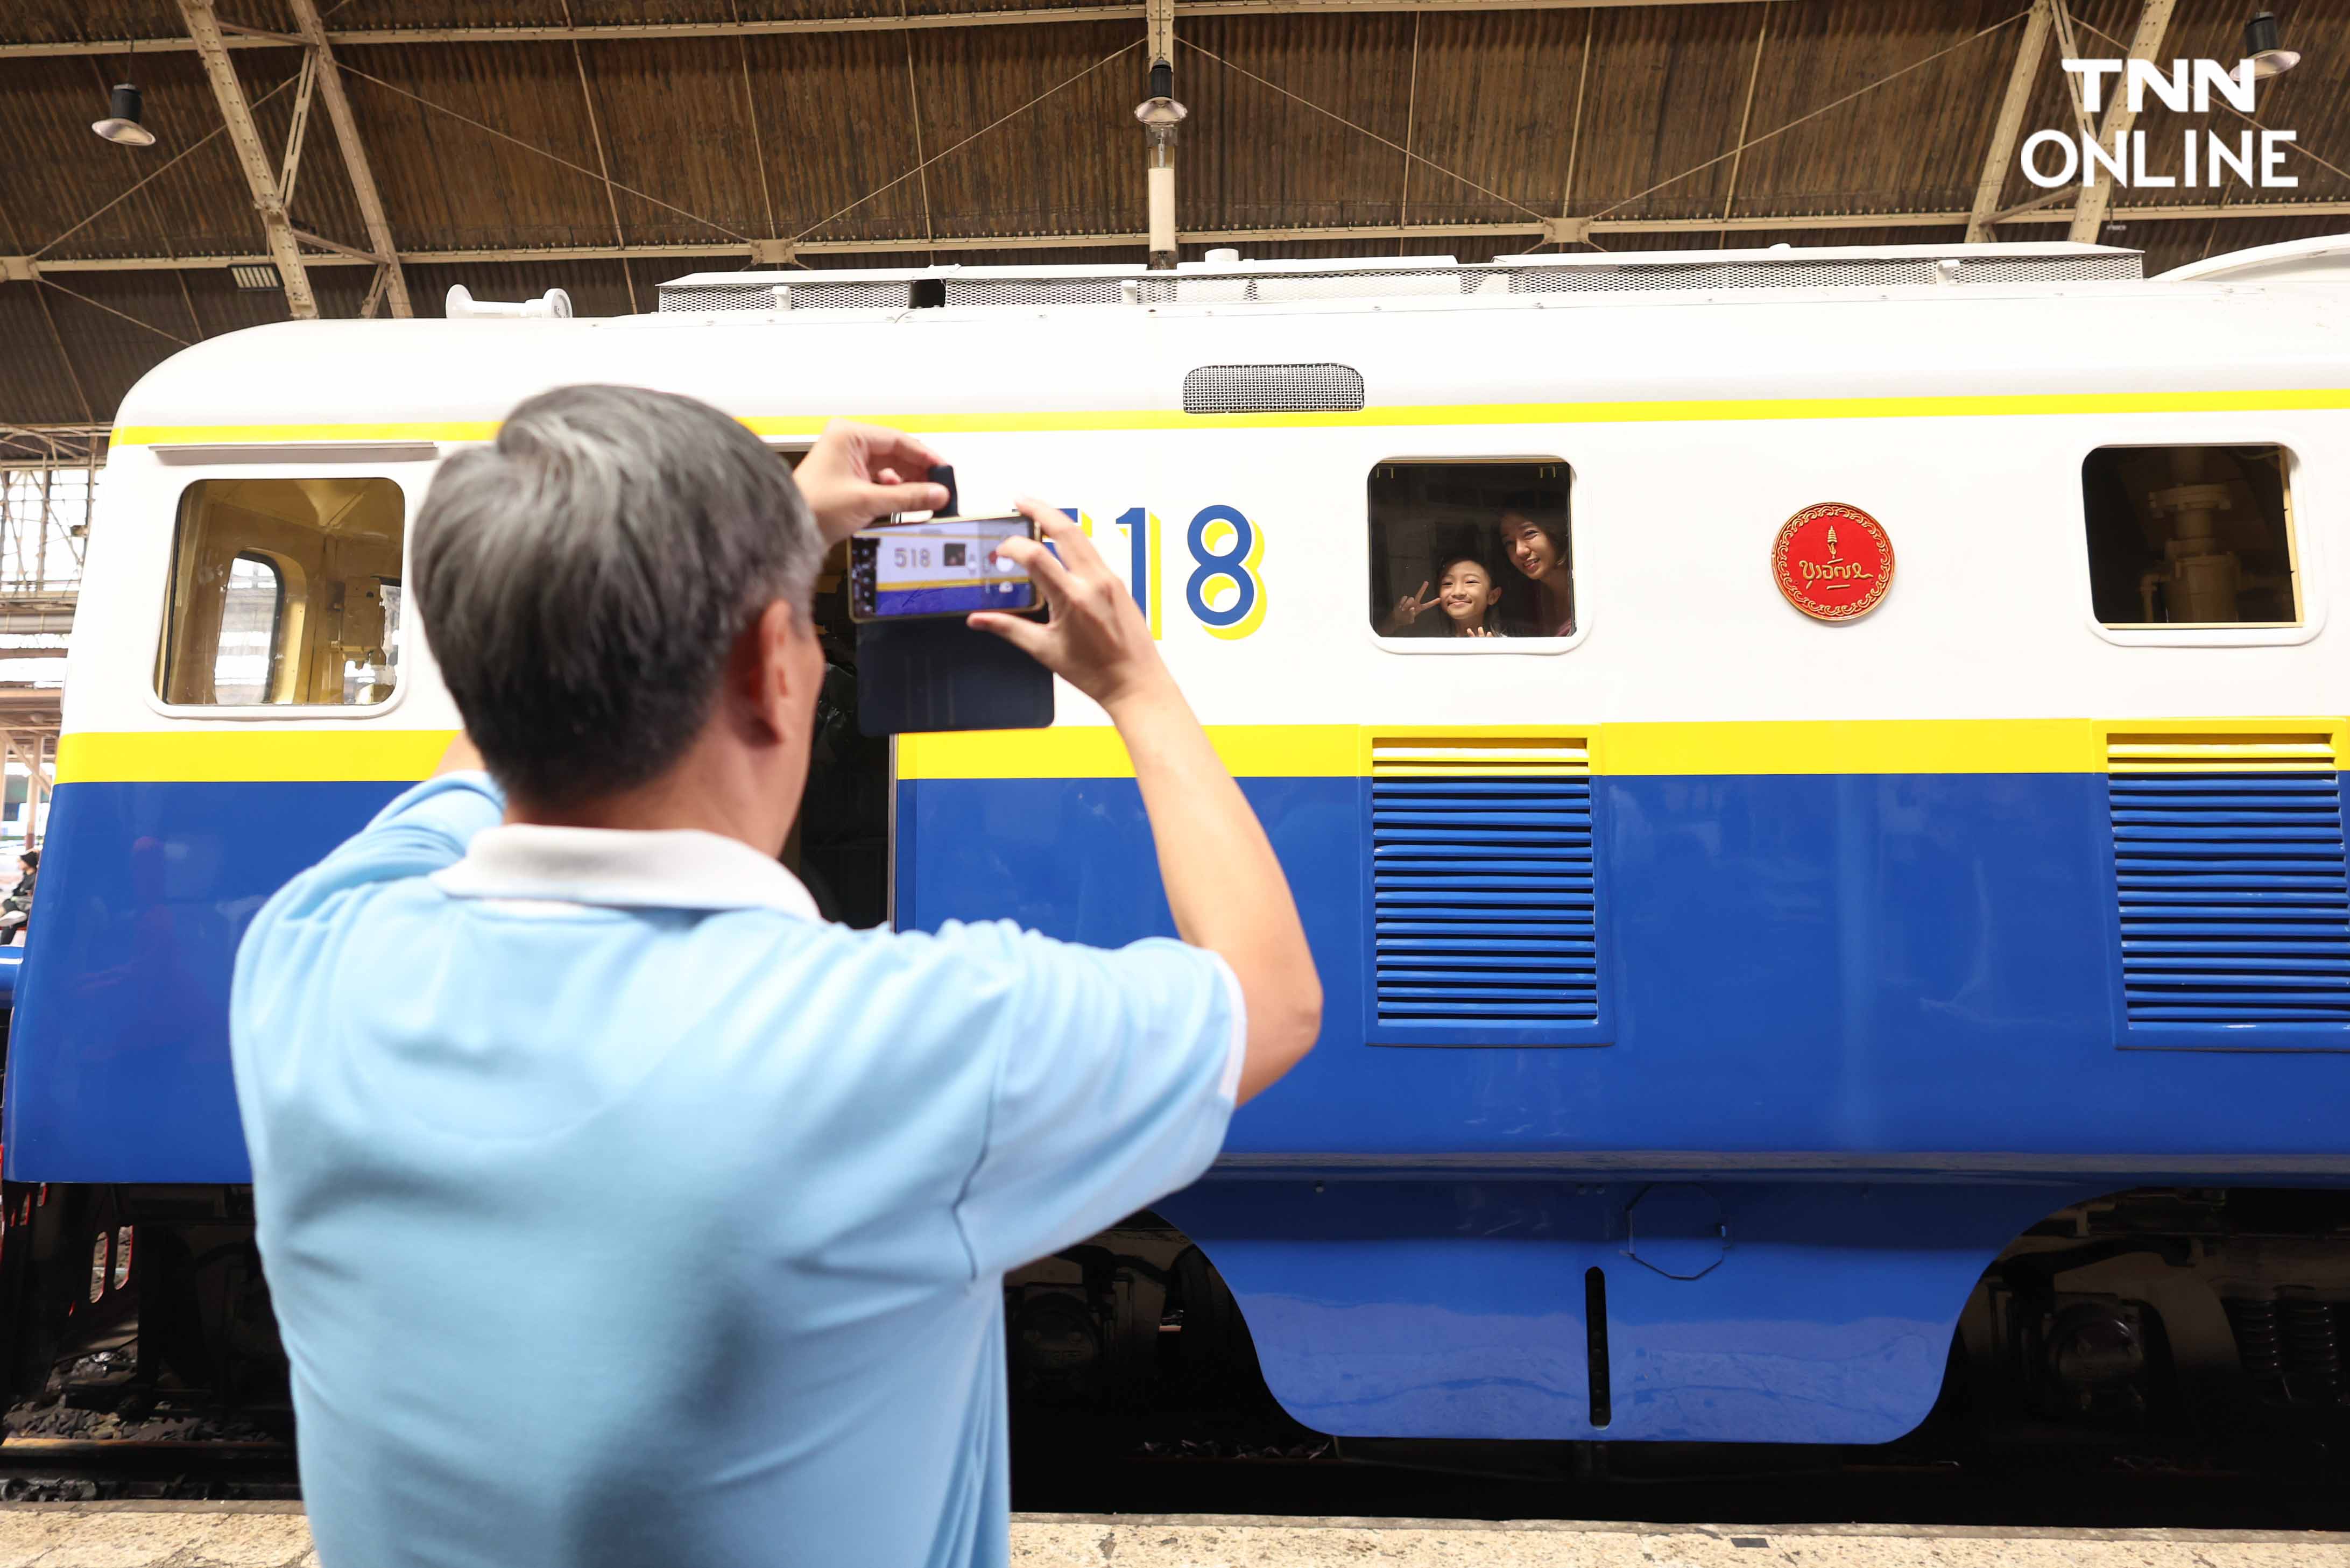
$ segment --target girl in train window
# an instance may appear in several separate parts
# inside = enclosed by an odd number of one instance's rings
[[[1455,553],[1441,563],[1431,579],[1423,581],[1418,593],[1402,597],[1378,631],[1383,636],[1498,637],[1507,635],[1499,618],[1503,589],[1492,567],[1475,555]]]
[[[1570,467],[1560,459],[1537,457],[1398,458],[1373,465],[1367,486],[1369,536],[1367,624],[1382,639],[1461,638],[1548,639],[1571,637],[1576,621],[1569,541]]]
[[[1572,635],[1575,627],[1568,531],[1562,523],[1536,519],[1514,509],[1503,513],[1500,528],[1503,548],[1513,567],[1532,584],[1535,597],[1533,635],[1563,638]]]

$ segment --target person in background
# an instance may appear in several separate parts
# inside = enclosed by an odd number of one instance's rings
[[[32,906],[40,856],[38,849],[27,849],[19,857],[20,879],[0,905],[0,940],[17,942],[29,929],[29,912]]]
[[[1424,581],[1417,595],[1403,597],[1379,629],[1382,636],[1426,636],[1482,638],[1503,636],[1498,608],[1503,592],[1487,564],[1472,555],[1460,554],[1443,560],[1434,578],[1434,596],[1430,597],[1430,582]],[[1441,618],[1425,614],[1431,608],[1441,609]]]
[[[1503,513],[1499,524],[1503,548],[1513,565],[1533,585],[1536,598],[1532,636],[1565,638],[1575,630],[1570,551],[1565,524],[1536,521],[1523,513],[1513,510]]]

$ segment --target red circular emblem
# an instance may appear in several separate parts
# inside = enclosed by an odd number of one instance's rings
[[[1848,504],[1829,503],[1808,506],[1792,516],[1780,530],[1773,551],[1773,572],[1781,592],[1794,607],[1814,618],[1828,621],[1850,620],[1873,609],[1888,590],[1895,573],[1895,554],[1884,528],[1870,514]]]

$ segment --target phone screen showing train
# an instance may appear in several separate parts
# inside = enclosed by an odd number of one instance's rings
[[[976,611],[1025,612],[1036,607],[1035,588],[1023,568],[995,556],[996,547],[1010,538],[1035,537],[1033,524],[1024,517],[952,518],[863,530],[850,536],[849,608],[853,619],[866,621],[965,615]]]

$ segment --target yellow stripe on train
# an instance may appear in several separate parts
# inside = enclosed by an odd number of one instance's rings
[[[1582,742],[1592,774],[1620,775],[2054,773],[2105,771],[2105,726],[2086,720],[1694,722],[1623,722],[1588,726],[1409,726],[1406,725],[1209,726],[1226,764],[1239,776],[1365,776],[1389,770],[1375,765],[1375,753],[1388,742],[1443,743],[1559,738]],[[1071,727],[1035,732],[1000,732],[908,736],[899,742],[899,775],[908,779],[1131,777],[1132,768],[1112,729]]]
[[[1239,777],[1345,777],[1571,771],[1617,775],[2100,773],[2149,768],[2335,768],[2350,752],[2350,722],[2337,716],[2106,721],[2086,719],[1622,722],[1589,726],[1210,725],[1209,732],[1227,766]],[[59,744],[58,783],[412,781],[430,774],[452,737],[448,730],[206,728],[152,732],[68,733]],[[1131,778],[1131,763],[1112,728],[1067,725],[1044,730],[904,736],[898,744],[898,775],[908,780]]]
[[[1564,424],[1979,417],[2330,410],[2350,409],[2350,388],[2304,388],[2167,392],[2089,392],[1786,399],[1685,400],[1378,406],[1356,410],[1197,415],[1178,410],[1003,411],[855,415],[873,422],[923,433],[1046,432],[1425,426]],[[401,440],[470,442],[494,439],[498,421],[118,427],[111,438],[115,447]],[[823,418],[749,416],[742,422],[765,436],[815,436],[828,421]]]
[[[294,782],[410,781],[430,775],[455,734],[449,730],[260,730],[242,727],[136,732],[68,732],[58,741],[56,782]]]

